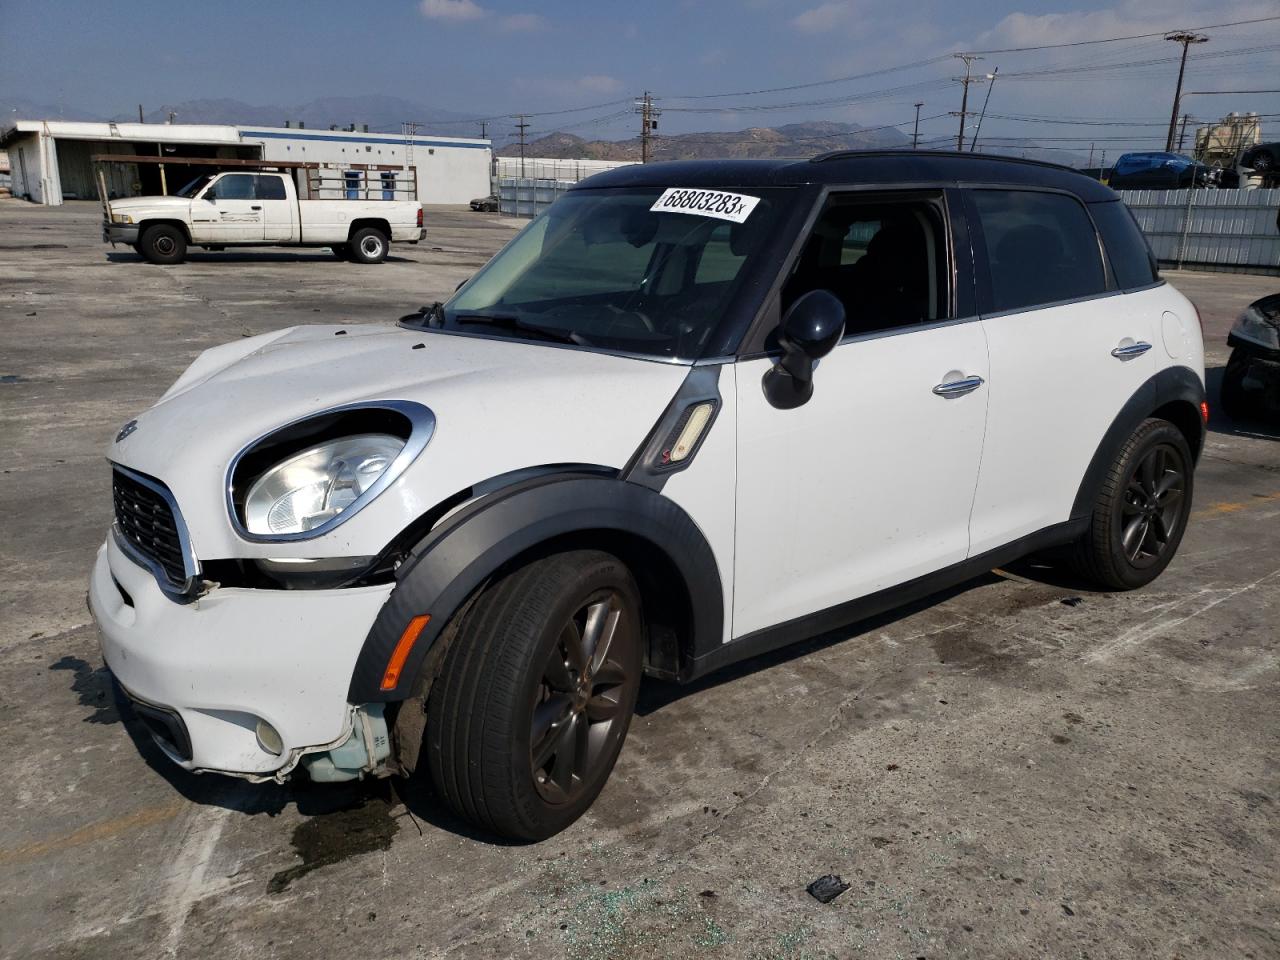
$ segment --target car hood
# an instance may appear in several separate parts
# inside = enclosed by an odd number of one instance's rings
[[[114,199],[110,201],[110,208],[112,213],[121,214],[128,214],[136,218],[139,213],[148,213],[161,211],[170,213],[179,212],[185,212],[189,207],[191,199],[184,197],[162,195]]]
[[[687,375],[685,366],[523,341],[371,325],[297,327],[215,348],[201,355],[155,406],[136,417],[136,428],[110,446],[109,459],[163,481],[172,491],[187,523],[194,549],[200,558],[353,556],[378,554],[394,534],[438,503],[485,480],[518,470],[554,464],[587,464],[621,469],[641,444]],[[434,412],[437,426],[427,447],[401,476],[363,510],[322,537],[283,544],[251,544],[237,537],[226,512],[225,485],[228,466],[244,447],[285,424],[339,405],[378,400],[412,400]]]

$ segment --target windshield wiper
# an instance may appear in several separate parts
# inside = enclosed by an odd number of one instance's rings
[[[568,331],[545,327],[527,322],[514,315],[491,315],[477,314],[454,315],[454,322],[461,324],[484,324],[542,337],[548,340],[582,346],[591,346],[591,342],[575,331]]]

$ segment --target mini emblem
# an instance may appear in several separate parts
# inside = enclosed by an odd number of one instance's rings
[[[115,442],[118,443],[136,431],[137,427],[137,420],[133,419],[124,424],[115,437]]]

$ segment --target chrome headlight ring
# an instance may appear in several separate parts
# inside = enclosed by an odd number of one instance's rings
[[[321,410],[281,425],[254,440],[239,451],[229,464],[224,483],[227,510],[233,528],[240,538],[250,542],[273,543],[304,541],[323,536],[356,514],[401,476],[427,445],[434,434],[436,419],[432,411],[420,403],[398,400],[359,401]],[[348,414],[375,413],[380,410],[398,414],[408,422],[408,434],[403,445],[385,469],[349,503],[323,522],[310,529],[284,533],[263,533],[249,531],[245,517],[236,501],[238,470],[243,460],[276,437],[320,419]],[[351,436],[364,436],[377,431],[361,430],[350,434],[335,434],[308,442],[305,446],[281,457],[241,485],[247,489],[270,473],[316,448],[328,446]]]

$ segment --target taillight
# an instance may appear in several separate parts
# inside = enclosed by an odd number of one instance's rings
[[[1203,423],[1207,426],[1210,416],[1209,404],[1205,401],[1200,402],[1200,411]]]
[[[416,222],[416,226],[420,228],[423,226],[424,220],[424,214],[423,210],[420,206],[417,212]]]

